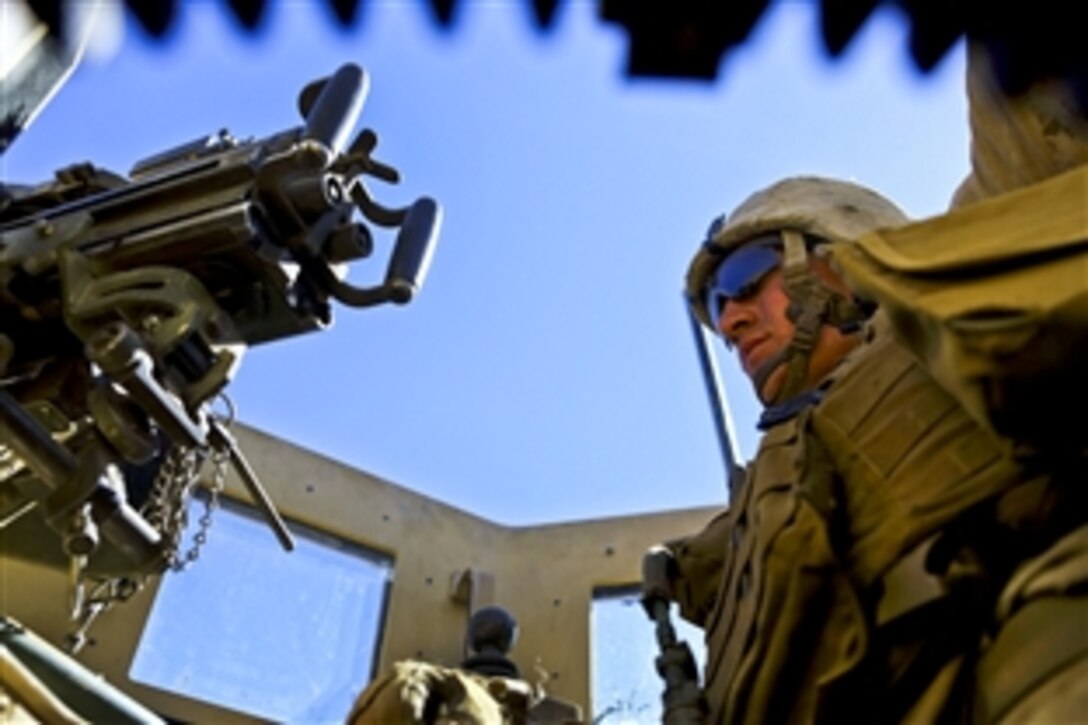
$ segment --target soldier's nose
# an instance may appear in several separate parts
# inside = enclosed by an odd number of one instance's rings
[[[745,328],[753,323],[755,319],[755,313],[752,306],[744,301],[729,299],[725,303],[718,321],[718,331],[729,343],[734,343]]]

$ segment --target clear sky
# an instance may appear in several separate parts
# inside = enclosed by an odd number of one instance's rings
[[[124,174],[143,157],[225,127],[238,137],[262,137],[300,123],[295,100],[300,87],[350,61],[367,69],[372,81],[360,124],[378,131],[377,157],[403,172],[400,185],[371,184],[380,202],[399,207],[426,193],[442,202],[446,219],[429,278],[418,298],[406,307],[337,308],[331,329],[250,349],[229,391],[245,423],[476,514],[507,524],[529,524],[724,503],[723,466],[681,292],[683,273],[711,218],[780,177],[803,173],[849,178],[882,191],[916,217],[940,213],[968,168],[962,46],[924,77],[909,62],[906,25],[893,8],[883,7],[839,61],[826,61],[819,41],[817,2],[778,2],[766,13],[747,44],[727,57],[716,82],[631,80],[624,75],[626,35],[596,18],[596,1],[565,1],[549,34],[536,31],[526,3],[504,0],[462,2],[453,32],[440,30],[423,2],[364,2],[361,23],[346,32],[334,24],[324,2],[272,2],[260,32],[243,36],[220,2],[181,2],[182,17],[166,43],[148,44],[137,26],[128,26],[115,53],[92,53],[33,124],[0,160],[5,182],[40,183],[60,167],[86,160]],[[731,362],[721,361],[743,455],[753,454],[757,411],[745,380]],[[352,271],[352,281],[374,283],[383,277],[389,245],[384,243]]]

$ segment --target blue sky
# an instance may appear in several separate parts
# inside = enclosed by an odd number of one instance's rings
[[[400,185],[371,185],[378,200],[399,207],[426,193],[442,202],[446,220],[427,284],[410,306],[337,310],[331,329],[250,349],[229,392],[247,424],[446,502],[506,524],[526,524],[724,503],[723,467],[689,325],[680,298],[684,270],[710,219],[781,176],[809,173],[848,178],[881,190],[915,217],[940,213],[968,168],[962,46],[924,77],[909,64],[906,26],[893,8],[883,8],[839,61],[826,61],[820,45],[816,2],[778,2],[765,14],[748,43],[725,59],[717,82],[631,80],[624,76],[626,38],[618,27],[602,24],[589,0],[562,2],[554,28],[545,35],[533,28],[526,3],[496,0],[462,3],[454,32],[439,29],[424,3],[384,1],[364,4],[362,22],[351,31],[336,27],[322,2],[273,2],[259,34],[241,35],[219,2],[182,2],[182,18],[166,43],[148,44],[137,26],[128,27],[116,54],[90,57],[0,161],[5,182],[44,182],[56,169],[84,159],[122,173],[145,156],[225,127],[238,137],[261,137],[298,124],[295,96],[304,84],[350,61],[365,67],[372,81],[360,124],[378,131],[377,157],[402,171]],[[743,455],[754,451],[756,405],[735,364],[721,361]],[[382,279],[389,245],[380,243],[373,258],[357,263],[351,277],[358,284]]]

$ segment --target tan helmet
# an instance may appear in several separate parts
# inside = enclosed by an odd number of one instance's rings
[[[686,296],[698,318],[706,327],[711,325],[706,308],[705,284],[722,259],[745,241],[764,233],[788,229],[815,236],[833,242],[851,242],[877,228],[903,224],[909,219],[895,204],[873,191],[850,182],[812,176],[799,176],[782,180],[750,196],[729,215],[720,217],[712,223],[706,239],[691,262],[686,277]]]

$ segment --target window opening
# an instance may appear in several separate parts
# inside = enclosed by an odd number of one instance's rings
[[[129,672],[131,680],[181,695],[278,722],[341,722],[375,670],[393,565],[392,558],[297,523],[290,524],[298,543],[294,552],[285,553],[257,513],[237,502],[223,501],[198,560],[182,572],[164,574]],[[204,508],[202,501],[192,501],[185,542],[190,541]]]

